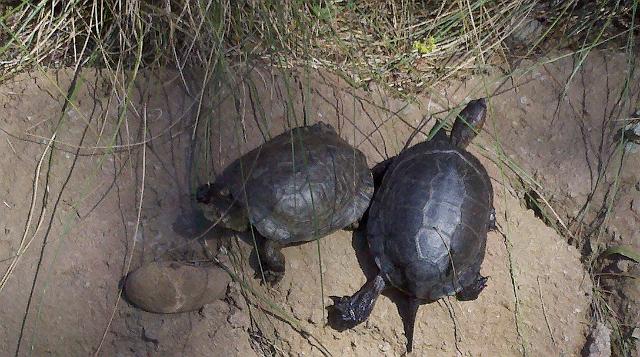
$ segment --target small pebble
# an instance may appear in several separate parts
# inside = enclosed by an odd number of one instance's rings
[[[611,343],[610,338],[611,330],[607,326],[600,322],[599,321],[592,330],[590,334],[586,345],[585,346],[583,356],[592,357],[611,357]]]
[[[631,266],[632,262],[630,260],[622,259],[621,259],[616,262],[616,268],[619,269],[620,272],[628,272]]]
[[[380,351],[385,352],[389,351],[391,348],[390,344],[389,343],[385,341],[384,343],[378,346],[380,350]]]
[[[227,320],[233,328],[248,328],[250,324],[250,320],[248,315],[240,310],[235,310],[232,314],[228,316]]]
[[[539,72],[534,72],[532,76],[533,78],[538,80],[543,81],[545,80],[545,76],[543,75]]]

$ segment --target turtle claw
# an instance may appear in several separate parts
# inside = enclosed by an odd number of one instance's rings
[[[469,301],[476,300],[481,292],[487,285],[488,277],[485,277],[478,274],[478,278],[469,286],[465,287],[463,290],[459,291],[456,295],[457,300],[462,301]]]
[[[490,212],[489,219],[488,230],[491,231],[495,231],[498,229],[497,224],[496,217],[496,213],[495,208],[492,208]]]

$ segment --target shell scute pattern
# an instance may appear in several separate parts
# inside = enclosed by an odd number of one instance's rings
[[[393,180],[394,185],[386,185],[374,199],[370,215],[382,218],[372,222],[368,230],[370,247],[378,265],[385,277],[396,287],[419,298],[432,301],[460,290],[475,277],[484,254],[489,211],[492,206],[492,188],[486,171],[476,159],[465,151],[441,142],[425,142],[410,148],[404,156],[392,164],[383,181]],[[421,181],[426,183],[422,185],[416,183]]]
[[[250,152],[226,169],[222,176],[227,178],[232,196],[240,200],[246,208],[252,225],[264,236],[285,244],[313,240],[343,228],[359,219],[366,209],[373,194],[373,182],[364,155],[338,136],[331,126],[324,124],[317,124],[309,127],[299,127],[276,137]],[[241,177],[247,177],[244,183]]]

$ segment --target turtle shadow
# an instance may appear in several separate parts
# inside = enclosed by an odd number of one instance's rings
[[[192,208],[188,208],[179,213],[171,226],[174,233],[183,238],[188,239],[195,237],[204,233],[208,227],[208,222],[202,213],[198,210]]]
[[[352,248],[353,248],[359,265],[368,281],[374,278],[379,273],[379,269],[372,255],[367,242],[366,231],[366,224],[362,224],[360,228],[354,231],[352,235]],[[396,305],[397,311],[402,321],[404,327],[410,322],[411,306],[409,302],[409,298],[403,293],[397,289],[389,285],[381,294],[388,298]],[[339,330],[337,326],[328,325],[334,329]]]

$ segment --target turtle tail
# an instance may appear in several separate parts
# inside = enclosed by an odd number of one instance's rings
[[[420,300],[413,298],[409,298],[407,302],[406,310],[404,314],[403,322],[405,333],[407,340],[406,348],[407,352],[411,352],[413,348],[413,344],[414,328],[418,309],[420,305]]]
[[[385,282],[381,275],[377,275],[375,278],[368,280],[362,288],[351,297],[345,296],[341,297],[331,296],[334,305],[327,307],[328,311],[328,322],[331,327],[339,331],[343,331],[354,327],[363,322],[369,317],[377,299],[386,286]]]

